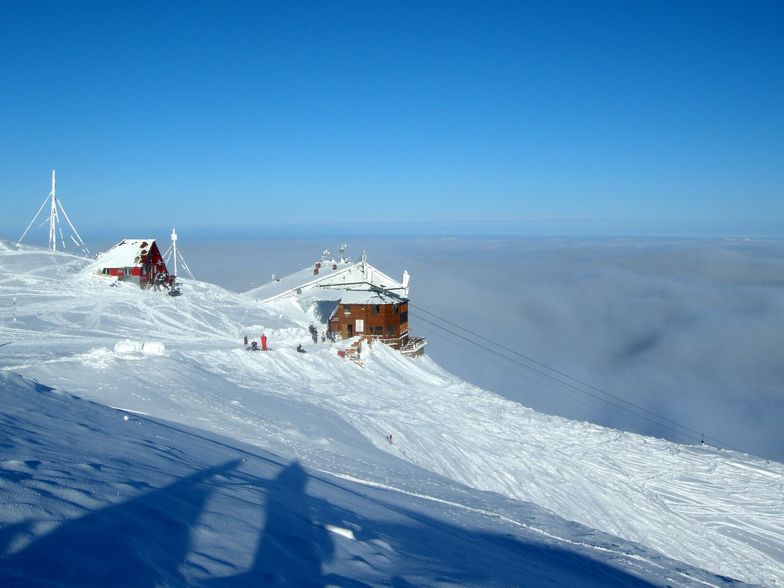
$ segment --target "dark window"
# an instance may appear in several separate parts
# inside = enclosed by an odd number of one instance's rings
[[[401,324],[403,323],[407,323],[407,311],[400,313],[400,320]]]
[[[394,336],[395,332],[394,326],[390,325],[388,325],[386,330],[387,332],[387,336]]]
[[[371,310],[372,314],[378,314],[380,311],[380,305],[372,305],[372,309]]]
[[[343,306],[343,310],[345,314],[350,314],[351,312],[351,305],[345,304]]]
[[[396,315],[399,312],[399,308],[398,304],[393,304],[393,311]]]
[[[375,326],[377,327],[373,327],[374,333],[376,335],[382,335],[383,333],[383,327],[379,326]]]

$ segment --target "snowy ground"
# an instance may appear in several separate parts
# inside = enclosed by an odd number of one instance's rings
[[[99,277],[81,273],[88,260],[29,248],[20,251],[0,242],[0,360],[2,416],[0,432],[0,582],[28,584],[46,580],[67,585],[256,584],[263,580],[322,585],[540,585],[546,579],[562,585],[726,585],[736,580],[769,585],[784,584],[784,465],[736,453],[686,446],[543,415],[458,380],[428,359],[407,359],[382,346],[364,350],[362,367],[339,358],[328,344],[309,345],[306,326],[312,319],[293,306],[267,307],[207,283],[185,282],[183,297],[173,298],[126,284],[114,289]],[[240,344],[244,333],[257,338],[264,331],[273,350],[251,354]],[[98,546],[112,551],[108,560],[93,557]],[[307,355],[295,352],[297,343],[306,344]]]

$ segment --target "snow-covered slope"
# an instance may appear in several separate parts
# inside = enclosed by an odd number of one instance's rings
[[[16,506],[0,515],[0,546],[13,570],[26,570],[22,555],[80,520],[112,508],[138,507],[173,485],[175,503],[180,493],[206,493],[199,485],[218,486],[239,514],[224,523],[243,538],[204,553],[189,544],[177,546],[166,576],[189,583],[259,571],[251,529],[240,503],[262,510],[274,501],[290,502],[271,491],[276,476],[295,476],[289,518],[302,519],[302,503],[317,497],[355,513],[332,519],[318,507],[311,529],[340,528],[325,535],[344,546],[319,560],[338,585],[348,585],[346,577],[374,584],[537,584],[516,579],[534,573],[568,586],[598,578],[598,584],[630,585],[636,577],[655,584],[724,584],[723,576],[775,586],[784,582],[784,465],[707,447],[690,447],[542,415],[456,379],[426,358],[408,359],[381,345],[365,351],[362,367],[339,358],[327,344],[307,345],[307,355],[293,349],[308,340],[307,316],[288,305],[266,306],[206,283],[186,282],[184,296],[173,298],[126,284],[111,288],[102,278],[82,272],[89,260],[38,250],[0,246],[0,367],[5,373],[2,397],[4,419],[0,500]],[[383,564],[369,556],[371,540],[360,542],[348,521],[371,535],[396,538],[395,548]],[[190,540],[225,541],[215,523],[196,522],[186,507],[177,523],[194,533]],[[273,350],[265,354],[244,351],[242,335],[257,337],[266,332]],[[105,406],[86,404],[29,386],[30,379]],[[127,470],[83,467],[88,460],[67,450],[76,446],[96,465],[120,458]],[[179,466],[171,471],[154,461],[163,455],[176,456]],[[48,482],[47,494],[29,494],[32,481]],[[61,411],[81,425],[52,426]],[[117,496],[108,489],[132,479],[145,482],[138,488],[127,484]],[[73,487],[96,496],[91,500],[74,499]],[[250,460],[218,471],[237,457]],[[388,509],[405,519],[390,522]],[[466,561],[476,548],[479,560]]]

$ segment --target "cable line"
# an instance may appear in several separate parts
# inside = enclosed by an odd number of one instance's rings
[[[477,352],[467,345],[460,343],[455,340],[446,339],[446,341],[463,349],[471,351],[472,354],[481,358],[502,368],[521,375],[532,380],[542,387],[555,393],[566,394],[574,400],[592,408],[597,408],[604,406],[601,401],[591,397],[576,394],[570,390],[566,389],[559,389],[551,385],[536,374],[522,370],[496,360],[489,356]],[[437,328],[441,327],[419,316],[418,319],[431,325]],[[496,357],[508,358],[494,350],[489,351]],[[427,333],[435,334],[435,332],[429,328],[424,328],[420,325],[420,329]],[[480,349],[487,350],[485,346]]]
[[[548,370],[571,381],[605,395],[654,417],[659,418],[687,431],[696,435],[700,435],[701,433],[684,425],[639,406],[621,397],[605,391],[535,359],[508,347],[491,340],[475,332],[465,328],[420,307],[414,306],[419,310],[426,313],[483,340]],[[414,305],[409,302],[410,306]]]
[[[638,419],[646,421],[655,425],[660,428],[666,429],[689,440],[694,439],[691,435],[678,430],[666,424],[641,414],[637,414],[625,406],[618,404],[585,390],[583,390],[561,379],[506,355],[470,339],[462,335],[419,316],[419,319],[433,326],[462,339],[480,348],[491,352],[501,357],[514,364],[524,368],[564,387],[575,392],[587,395],[628,414]],[[557,392],[565,393],[564,389]]]
[[[623,398],[599,388],[495,341],[414,304],[409,301],[409,306],[496,347],[521,358],[552,373],[543,371],[480,343],[461,334],[446,328],[420,315],[418,319],[484,350],[488,351],[514,364],[577,393],[588,396],[631,415],[637,419],[643,420],[690,440],[702,441],[703,439],[711,441],[717,446],[721,446],[741,452],[744,451],[705,434],[697,430],[637,405]],[[620,402],[620,404],[598,395],[600,394]],[[576,384],[588,389],[579,388]],[[510,370],[509,366],[503,366]]]

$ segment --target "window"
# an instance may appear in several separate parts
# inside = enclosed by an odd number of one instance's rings
[[[383,335],[383,327],[379,326],[375,326],[374,328],[373,326],[373,334],[376,335]]]
[[[363,333],[364,331],[364,320],[362,319],[357,319],[355,322],[355,332],[358,333]]]
[[[395,331],[394,326],[390,325],[388,325],[386,329],[386,333],[388,337],[391,337],[395,335]]]
[[[407,323],[407,311],[400,313],[400,320],[401,324],[403,323]]]
[[[393,304],[393,312],[396,314],[398,314],[399,310],[399,307],[397,303]]]
[[[371,309],[371,313],[375,315],[375,314],[379,314],[380,310],[380,305],[379,305],[375,304],[377,305],[372,305]]]
[[[351,312],[351,305],[347,304],[344,304],[343,307],[344,314],[350,314]]]

